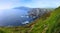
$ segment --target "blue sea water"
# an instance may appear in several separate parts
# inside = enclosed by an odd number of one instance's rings
[[[16,9],[11,9],[9,10],[4,10],[0,11],[0,26],[19,26],[23,25],[27,23],[31,23],[29,22],[33,21],[33,18],[28,18],[30,17],[26,16],[28,13],[27,14],[28,10],[24,10]]]

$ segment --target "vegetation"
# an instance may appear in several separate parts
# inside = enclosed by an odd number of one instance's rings
[[[43,21],[43,19],[42,18],[36,21],[39,23],[36,23],[31,31],[31,33],[60,33],[60,7],[58,8],[57,8],[51,13],[50,17]]]
[[[38,18],[33,22],[23,27],[0,27],[0,33],[60,33],[60,7],[57,8],[51,12],[51,15],[50,13],[46,14],[45,13],[42,17]]]

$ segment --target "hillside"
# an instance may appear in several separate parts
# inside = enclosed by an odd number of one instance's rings
[[[43,19],[42,18],[35,21],[37,21],[37,22],[34,26],[30,32],[31,33],[60,33],[60,7],[58,8],[57,8],[51,13],[50,17],[43,21]]]

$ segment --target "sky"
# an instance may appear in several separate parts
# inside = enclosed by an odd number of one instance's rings
[[[23,6],[33,8],[50,8],[48,7],[52,8],[55,8],[59,6],[60,6],[59,2],[60,4],[60,0],[0,0],[0,9],[8,9],[16,7],[20,7]]]

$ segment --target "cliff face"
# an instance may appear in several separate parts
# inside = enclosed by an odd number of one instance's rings
[[[51,12],[51,10],[42,8],[32,8],[31,11],[30,9],[28,13],[29,17],[35,18],[33,17],[39,17],[45,14],[46,13]]]

